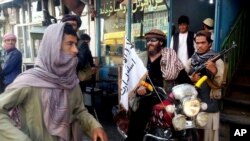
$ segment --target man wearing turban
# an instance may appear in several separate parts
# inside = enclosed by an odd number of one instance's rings
[[[158,29],[152,29],[145,34],[146,46],[146,51],[142,52],[139,56],[144,64],[148,71],[148,76],[150,79],[150,81],[147,77],[146,82],[150,83],[155,86],[159,87],[163,87],[167,93],[170,93],[173,86],[179,83],[192,83],[181,62],[178,58],[174,50],[166,47],[167,42],[165,33]],[[153,106],[159,103],[159,99],[151,96],[143,96],[149,92],[145,86],[139,86],[136,91],[136,95],[129,100],[131,111],[128,128],[127,137],[126,141],[142,141],[143,139],[144,131],[152,113]],[[138,99],[140,100],[133,100]]]
[[[13,82],[14,79],[21,73],[22,63],[22,56],[21,52],[17,49],[15,45],[16,43],[16,36],[12,33],[7,33],[3,36],[3,40],[4,42],[3,46],[5,53],[4,62],[2,68],[2,72],[0,72],[1,74],[4,78],[3,82],[5,86],[6,86]]]
[[[47,27],[40,45],[34,68],[32,68],[22,73],[6,88],[5,92],[0,95],[0,137],[1,141],[79,141],[83,140],[82,135],[84,130],[91,137],[93,141],[108,141],[107,135],[101,125],[88,111],[84,105],[83,98],[80,87],[78,83],[79,81],[75,72],[77,63],[78,62],[77,55],[78,51],[77,46],[77,35],[72,26],[66,23],[61,23],[57,24],[53,24]],[[15,107],[18,111],[15,119],[21,119],[19,120],[15,120],[17,128],[15,127],[9,117],[8,112]]]

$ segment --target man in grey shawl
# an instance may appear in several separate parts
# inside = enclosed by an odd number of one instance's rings
[[[96,120],[87,110],[84,106],[81,90],[78,84],[79,80],[77,78],[75,71],[76,71],[77,59],[76,54],[78,53],[77,44],[77,35],[70,24],[63,23],[50,25],[45,31],[43,38],[41,42],[37,59],[35,63],[35,67],[24,72],[17,77],[14,82],[7,87],[4,93],[0,94],[0,137],[1,141],[78,141],[82,141],[82,129],[88,133],[92,138],[93,141],[101,140],[102,141],[108,141],[107,136],[101,125]],[[19,125],[18,128],[8,115],[9,111],[16,107],[18,115],[14,118],[18,118],[16,125]],[[76,127],[82,127],[81,129]]]
[[[203,140],[204,141],[219,141],[219,136],[220,114],[220,100],[222,92],[222,85],[224,73],[224,61],[221,59],[217,60],[216,62],[212,62],[210,59],[217,54],[211,48],[213,40],[211,38],[211,32],[203,30],[197,32],[195,38],[195,42],[197,46],[197,50],[196,51],[192,56],[190,62],[191,60],[191,73],[189,73],[193,75],[189,76],[194,83],[198,81],[205,74],[208,78],[205,83],[202,84],[199,90],[198,98],[203,102],[207,104],[207,108],[204,112],[208,113],[208,123],[202,128],[204,128],[203,132],[201,129],[201,135],[204,135]],[[195,72],[194,69],[195,68],[201,65],[201,64],[205,64],[205,68],[199,71],[200,72]]]

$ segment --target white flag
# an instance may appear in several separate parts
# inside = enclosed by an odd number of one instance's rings
[[[128,100],[129,96],[134,90],[137,86],[140,81],[147,72],[147,70],[144,65],[142,61],[138,56],[133,45],[125,37],[125,43],[123,59],[122,75],[121,88],[121,97],[120,102],[127,111],[128,109]]]

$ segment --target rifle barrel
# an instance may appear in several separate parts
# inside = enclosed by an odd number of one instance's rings
[[[231,50],[237,46],[235,43],[236,42],[233,42],[231,47],[227,49],[225,49],[220,52],[209,59],[210,60],[215,63],[216,61]],[[204,62],[203,64],[202,64],[194,69],[195,74],[196,73],[200,71],[206,67]]]

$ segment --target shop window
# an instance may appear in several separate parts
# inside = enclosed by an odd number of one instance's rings
[[[160,29],[161,30],[165,33],[167,34],[168,26],[168,15],[166,6],[164,2],[164,0],[143,0],[145,1],[139,0],[133,0],[132,9],[133,16],[132,25],[132,39],[135,45],[136,51],[140,52],[145,50],[145,43],[144,34],[150,30],[154,28]]]
[[[35,39],[34,42],[34,55],[36,58],[38,51],[41,41],[41,39],[39,40],[40,39]]]
[[[100,10],[101,17],[104,22],[101,22],[102,32],[101,30],[102,43],[101,47],[102,55],[105,55],[105,61],[107,65],[113,64],[117,65],[122,63],[122,53],[124,40],[125,34],[126,36],[125,26],[127,19],[126,20],[127,7],[125,3],[121,3],[117,0],[102,0]],[[153,28],[156,28],[161,30],[167,34],[168,26],[168,17],[167,8],[165,4],[164,0],[132,0],[132,23],[131,28],[132,42],[135,46],[137,52],[145,51],[145,43],[144,34]]]
[[[63,12],[64,14],[63,9],[61,3],[60,5],[60,0],[54,0],[55,12],[55,17],[59,17],[62,16]]]
[[[54,6],[60,6],[60,0],[53,0],[54,4]]]
[[[101,17],[103,20],[101,27],[102,27],[101,37],[102,45],[101,49],[102,53],[105,57],[104,61],[104,65],[111,65],[111,66],[115,65],[122,64],[123,46],[125,34],[126,14],[126,5],[124,5],[120,4],[117,0],[105,0],[101,1],[101,10],[100,8]]]
[[[24,60],[26,58],[31,58],[31,52],[30,48],[31,50],[30,44],[29,31],[28,26],[18,26],[17,29],[17,48],[19,48],[19,49],[23,55]]]
[[[17,13],[18,15],[18,12],[16,8],[7,8],[7,12],[9,17],[12,17],[10,18],[9,19],[9,24],[13,24],[13,25],[18,23],[19,22],[17,17],[18,17]]]
[[[35,23],[41,23],[43,20],[43,12],[41,8],[41,2],[39,1],[35,1],[31,3],[32,18],[32,22]]]

